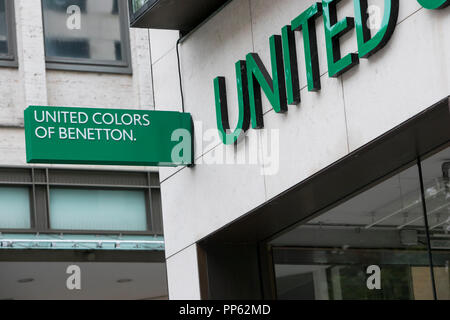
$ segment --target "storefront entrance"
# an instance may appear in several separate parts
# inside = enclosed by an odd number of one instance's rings
[[[450,277],[449,273],[450,255],[450,183],[449,179],[450,157],[450,148],[447,147],[416,164],[403,168],[350,199],[322,213],[272,241],[273,248],[278,299],[329,299],[333,300],[360,299],[434,299],[450,299]],[[425,198],[425,207],[421,200]]]
[[[203,297],[215,299],[234,297],[246,298],[328,300],[377,299],[393,300],[426,299],[450,299],[450,186],[449,182],[450,154],[450,113],[449,98],[445,99],[365,146],[256,209],[240,219],[200,242],[199,260]]]

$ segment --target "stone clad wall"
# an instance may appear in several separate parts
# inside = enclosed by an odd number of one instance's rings
[[[273,159],[264,138],[264,131],[250,130],[249,134],[258,136],[258,163],[243,165],[201,164],[193,168],[161,169],[164,226],[170,284],[172,276],[183,266],[179,258],[196,254],[195,250],[185,251],[198,241],[317,172],[379,136],[450,94],[450,39],[447,34],[450,29],[450,8],[438,11],[423,9],[416,0],[400,0],[399,17],[394,35],[384,48],[369,59],[361,59],[360,64],[338,78],[328,78],[323,20],[320,16],[316,22],[322,91],[315,93],[307,91],[302,34],[296,34],[302,101],[298,106],[290,106],[287,114],[278,114],[273,111],[263,93],[265,131],[275,129],[278,133],[279,162],[272,174],[261,175]],[[234,0],[188,37],[180,46],[185,108],[187,112],[191,112],[196,123],[196,160],[203,163],[221,150],[237,157],[244,156],[246,149],[243,145],[223,147],[216,132],[213,137],[201,133],[217,128],[214,100],[213,79],[218,76],[226,77],[230,122],[233,129],[238,119],[234,63],[252,52],[258,53],[270,73],[269,36],[282,33],[280,29],[314,3],[309,0]],[[179,105],[175,51],[173,47],[160,57],[154,69],[156,108]],[[342,55],[357,51],[356,34],[354,29],[341,39]],[[354,16],[353,1],[343,0],[338,7],[338,19]],[[176,295],[176,284],[171,284],[172,296]],[[182,282],[178,284],[179,291],[186,292]],[[192,297],[198,297],[198,289],[193,288]],[[383,1],[373,0],[373,4],[383,5]]]

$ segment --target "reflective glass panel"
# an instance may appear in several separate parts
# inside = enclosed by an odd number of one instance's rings
[[[30,194],[28,188],[12,187],[0,187],[0,229],[30,229]]]
[[[384,180],[372,187],[276,239],[272,242],[278,295],[278,299],[356,300],[392,300],[433,299],[433,293],[422,205],[418,166],[412,166]]]
[[[70,59],[93,60],[99,63],[104,62],[119,62],[123,60],[122,52],[121,31],[121,25],[118,0],[97,0],[93,1],[81,0],[43,0],[43,7],[46,56],[49,58]]]
[[[146,200],[145,191],[78,189],[50,189],[50,224],[52,229],[61,230],[90,230],[145,231],[147,228],[146,211]]]
[[[450,183],[449,179],[450,169],[450,147],[430,157],[422,162],[423,177],[426,197],[427,214],[432,252],[437,298],[441,300],[450,300],[450,276],[449,272],[450,262]]]

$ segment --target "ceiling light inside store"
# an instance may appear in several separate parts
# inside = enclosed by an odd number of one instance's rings
[[[425,191],[425,200],[435,199],[439,197],[443,197],[447,202],[450,198],[450,187],[448,177],[447,179],[444,173],[442,177],[435,179],[435,184],[429,187]],[[421,199],[412,202],[396,211],[378,219],[370,224],[366,225],[364,229],[369,229],[401,213],[406,213],[404,212],[410,211],[417,206],[422,203]],[[415,222],[421,219],[420,217],[407,223],[406,222],[401,226],[397,229],[401,229],[405,226]],[[442,207],[438,208],[439,210],[444,208],[448,206],[448,204]],[[429,215],[436,212],[429,213]]]
[[[450,207],[450,203],[447,203],[427,213],[427,216],[430,216],[441,211],[442,210],[447,208]],[[397,227],[397,229],[401,230],[401,229],[425,218],[424,217],[423,215],[420,216],[412,220]]]
[[[448,220],[441,221],[443,222],[438,223],[435,225],[430,227],[430,230],[433,230],[437,228],[442,226],[445,231],[449,232],[450,230],[450,217],[446,219]],[[450,212],[450,207],[449,210]]]
[[[428,188],[425,192],[425,194],[427,198],[434,197],[438,195],[438,191],[436,187],[433,186],[433,187]]]

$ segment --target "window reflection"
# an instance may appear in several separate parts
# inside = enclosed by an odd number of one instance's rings
[[[430,157],[422,162],[423,179],[426,186],[427,202],[426,200],[427,212],[434,269],[437,297],[442,300],[450,300],[450,277],[449,273],[450,257],[450,185],[449,177],[450,170],[450,147]]]
[[[91,60],[97,63],[111,63],[124,62],[121,29],[121,21],[119,13],[119,4],[118,0],[98,0],[94,1],[78,0],[44,0],[43,4],[46,56],[51,59],[75,59],[75,61]]]
[[[58,230],[105,230],[110,231],[114,230],[129,231],[143,231],[147,230],[147,213],[145,192],[140,190],[118,190],[84,189],[52,188],[50,191],[50,228]]]

